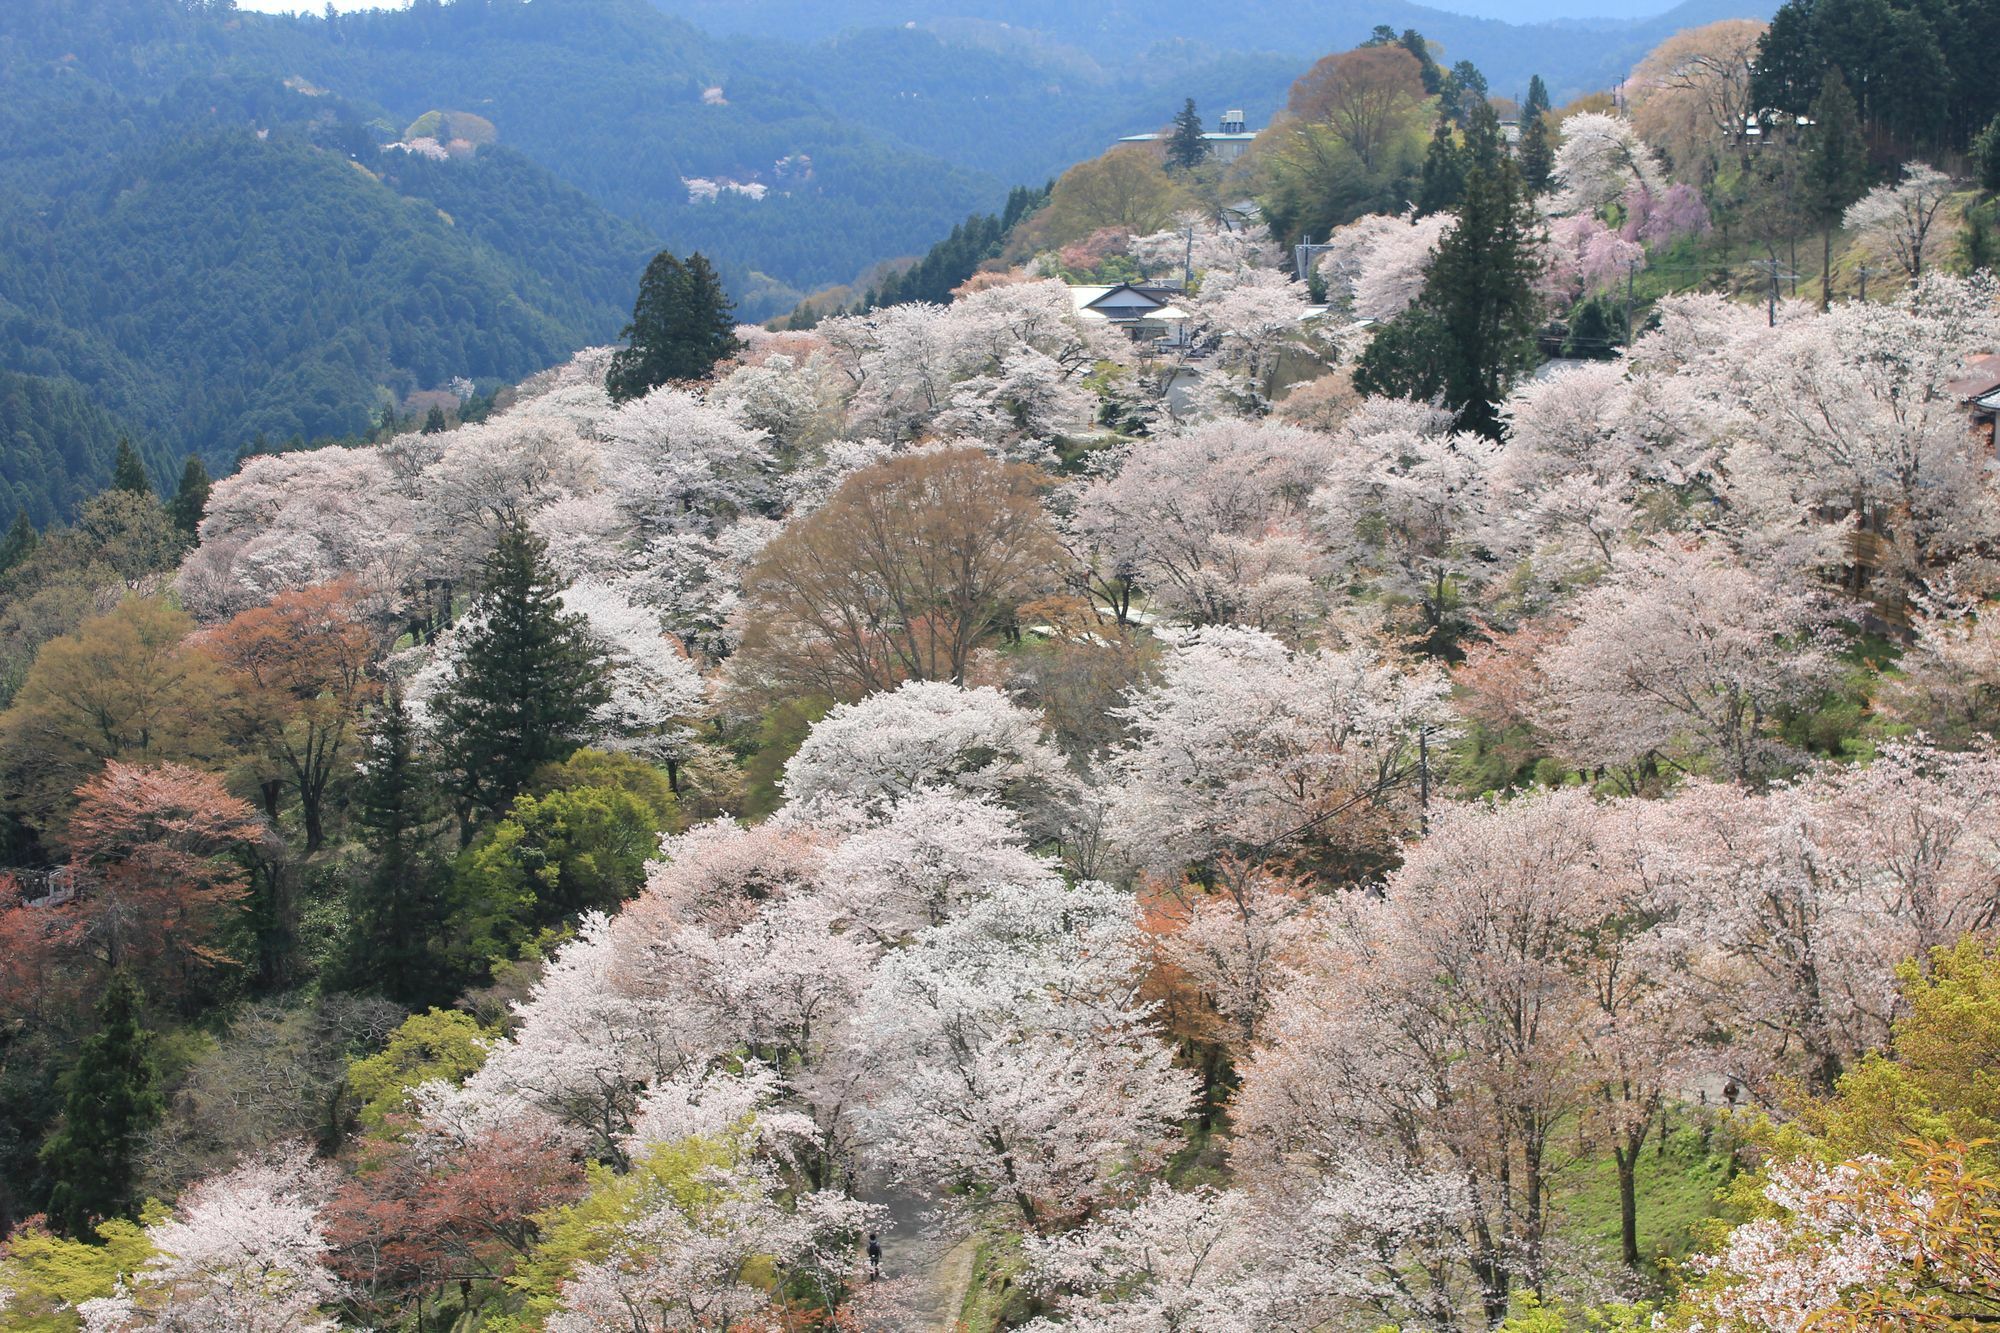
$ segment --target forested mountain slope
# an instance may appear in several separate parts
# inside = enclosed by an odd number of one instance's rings
[[[440,387],[455,377],[500,381],[531,373],[581,343],[613,334],[651,242],[516,154],[497,148],[467,162],[434,163],[399,154],[368,169],[308,125],[269,121],[215,85],[198,90],[214,115],[184,115],[162,104],[54,97],[29,107],[77,126],[77,150],[46,168],[61,184],[17,195],[0,234],[0,367],[78,384],[155,444],[162,480],[185,450],[224,460],[257,436],[318,438],[361,430],[388,393]]]

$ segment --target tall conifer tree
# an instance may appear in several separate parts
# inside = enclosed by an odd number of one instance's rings
[[[1457,223],[1441,242],[1416,303],[1377,332],[1355,371],[1355,385],[1366,394],[1418,398],[1441,396],[1467,429],[1498,437],[1498,406],[1511,382],[1526,370],[1534,351],[1540,308],[1534,292],[1539,221],[1517,165],[1500,140],[1498,120],[1488,103],[1475,105],[1467,135],[1468,167],[1464,197],[1457,211]]]
[[[593,711],[607,699],[605,659],[586,631],[582,617],[563,611],[560,586],[546,565],[546,544],[521,520],[508,524],[485,566],[482,591],[467,618],[464,646],[437,704],[444,787],[456,798],[462,842],[469,842],[473,828],[527,790],[535,770],[573,754],[590,727]]]
[[[356,880],[350,890],[347,947],[340,969],[342,983],[351,988],[373,990],[412,1008],[445,1000],[433,961],[448,908],[443,871],[429,850],[439,811],[433,796],[436,781],[419,754],[415,726],[399,690],[391,687],[369,737],[369,753],[356,794],[357,820],[366,833],[374,864],[367,876]]]
[[[128,439],[121,437],[118,443],[110,489],[151,496],[155,493],[140,458]]]
[[[101,1030],[84,1042],[77,1063],[66,1077],[63,1121],[41,1150],[41,1158],[54,1182],[47,1213],[54,1227],[73,1238],[88,1238],[97,1222],[133,1214],[139,1155],[145,1136],[162,1110],[151,1054],[151,1034],[140,1024],[141,997],[131,978],[121,970],[113,973],[96,1008]]]
[[[1207,159],[1210,145],[1204,136],[1204,128],[1193,99],[1188,97],[1182,110],[1174,117],[1173,128],[1166,142],[1166,160],[1168,169],[1186,171],[1195,168]]]
[[[628,343],[615,354],[607,378],[607,389],[614,401],[621,402],[640,397],[664,383],[709,378],[716,364],[737,351],[732,304],[710,262],[697,251],[685,261],[664,250],[646,267],[631,321],[620,334]]]
[[[196,537],[212,488],[211,478],[199,457],[190,456],[187,460],[176,491],[169,505],[169,513],[177,528],[190,538]]]
[[[1804,175],[1809,204],[1822,231],[1822,310],[1831,304],[1831,236],[1846,211],[1867,189],[1867,148],[1857,105],[1839,69],[1828,70],[1809,112],[1815,126],[1805,148]]]

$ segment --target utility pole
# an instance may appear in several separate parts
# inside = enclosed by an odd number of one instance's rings
[[[1870,266],[1864,262],[1859,267],[1859,300],[1864,303],[1867,301],[1867,285],[1870,272]]]
[[[1781,293],[1781,283],[1787,277],[1797,277],[1775,258],[1751,261],[1751,266],[1767,270],[1770,278],[1770,286],[1768,296],[1767,320],[1769,327],[1775,327],[1775,318],[1776,306]]]
[[[1192,252],[1194,244],[1194,226],[1191,221],[1186,228],[1186,247],[1184,261],[1183,294],[1191,291],[1193,279],[1192,260]]]
[[[1625,326],[1625,343],[1628,351],[1634,340],[1635,332],[1633,321],[1635,297],[1636,274],[1639,260],[1628,261],[1628,279],[1625,300],[1624,318]]]

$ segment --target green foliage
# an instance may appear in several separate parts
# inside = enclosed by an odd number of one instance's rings
[[[1562,352],[1563,357],[1604,360],[1615,359],[1621,347],[1629,342],[1622,303],[1608,295],[1586,297],[1572,311]]]
[[[1204,128],[1191,96],[1174,118],[1173,127],[1165,142],[1166,161],[1170,170],[1191,171],[1208,159],[1210,147],[1204,136]]]
[[[920,301],[942,304],[950,301],[953,291],[973,275],[982,263],[1001,256],[1017,226],[1048,202],[1050,185],[1037,188],[1019,187],[1010,192],[1005,208],[999,214],[975,214],[953,227],[948,237],[932,246],[919,261],[907,269],[884,277],[878,286],[872,304],[877,307]],[[872,303],[863,302],[863,311]]]
[[[1996,116],[1974,140],[1971,151],[1971,162],[1979,187],[1989,193],[2000,193],[2000,116]]]
[[[482,976],[496,960],[514,957],[538,931],[567,922],[588,910],[613,911],[643,884],[646,861],[656,853],[664,824],[639,798],[616,788],[580,787],[516,798],[506,818],[492,825],[457,861],[453,873],[454,914],[449,935],[467,973]]]
[[[75,1309],[85,1301],[112,1296],[121,1278],[136,1272],[156,1253],[141,1224],[121,1218],[102,1221],[87,1238],[67,1239],[35,1227],[10,1236],[0,1257],[0,1292],[7,1293],[6,1318],[10,1333],[72,1333],[82,1326]],[[159,1221],[158,1205],[150,1205],[146,1221]]]
[[[349,988],[375,990],[403,1004],[416,1005],[443,999],[447,981],[434,964],[444,951],[443,931],[447,914],[445,874],[430,849],[439,814],[433,792],[434,780],[417,749],[415,728],[399,691],[392,687],[382,705],[368,741],[368,756],[355,797],[355,816],[372,856],[372,867],[350,885],[337,982]]]
[[[802,745],[812,726],[831,710],[834,701],[824,696],[793,696],[773,705],[759,721],[752,750],[745,766],[749,789],[744,812],[753,817],[767,816],[782,804],[783,794],[779,786],[785,766]]]
[[[721,1202],[710,1173],[734,1164],[738,1148],[726,1140],[688,1138],[655,1147],[622,1175],[607,1166],[593,1165],[589,1170],[589,1187],[583,1199],[540,1215],[538,1244],[506,1281],[523,1300],[519,1328],[536,1328],[556,1309],[561,1286],[579,1266],[609,1259],[626,1223],[670,1205],[692,1220]]]
[[[1420,109],[1404,119],[1373,168],[1364,164],[1332,126],[1302,125],[1268,161],[1268,182],[1259,202],[1274,234],[1287,246],[1308,238],[1322,240],[1335,229],[1369,213],[1399,213],[1411,199],[1419,182],[1424,146],[1422,113]]]
[[[483,1027],[468,1013],[433,1009],[409,1017],[393,1032],[381,1052],[351,1061],[346,1074],[352,1093],[360,1102],[359,1119],[365,1131],[377,1137],[393,1132],[392,1118],[411,1114],[410,1093],[425,1083],[436,1080],[458,1083],[484,1065],[495,1032]]]
[[[1521,171],[1525,184],[1532,194],[1539,195],[1547,192],[1551,188],[1554,165],[1554,147],[1546,115],[1535,115],[1525,120],[1518,156]]]
[[[1424,161],[1416,205],[1419,214],[1443,212],[1456,208],[1461,201],[1465,188],[1466,154],[1457,141],[1453,123],[1441,117],[1434,130]]]
[[[115,447],[122,433],[114,420],[74,383],[67,379],[17,374],[0,369],[0,512],[27,516],[36,526],[45,527],[72,517],[81,503],[110,480]],[[7,338],[4,323],[0,323],[0,344]],[[52,372],[65,373],[65,367],[49,366]]]
[[[622,791],[641,802],[661,830],[675,829],[679,823],[678,803],[669,779],[661,770],[630,755],[587,748],[578,750],[560,764],[552,765],[537,774],[535,785],[538,791],[565,791],[588,787]]]
[[[131,978],[121,971],[113,973],[96,1008],[100,1030],[84,1042],[76,1064],[65,1078],[64,1119],[42,1148],[42,1162],[54,1181],[47,1211],[53,1226],[70,1237],[83,1237],[105,1220],[134,1214],[139,1152],[145,1135],[163,1110],[150,1051],[151,1034],[140,1024],[141,997]]]
[[[1526,95],[1521,107],[1523,122],[1543,117],[1551,111],[1552,106],[1546,83],[1539,73],[1531,77]]]
[[[684,261],[664,250],[651,261],[643,276],[631,321],[620,334],[628,343],[613,356],[606,386],[614,402],[631,400],[669,382],[708,379],[717,363],[737,351],[732,306],[707,258],[697,252]]]
[[[1516,1298],[1513,1310],[1495,1333],[1647,1333],[1652,1327],[1654,1306],[1644,1303],[1633,1304],[1619,1303],[1580,1308],[1568,1306],[1560,1302],[1544,1303],[1530,1293],[1523,1293]]]
[[[1775,15],[1759,47],[1752,89],[1752,105],[1790,114],[1808,114],[1828,75],[1838,70],[1852,90],[1862,120],[1873,136],[1895,139],[1906,152],[1922,148],[1964,149],[2000,109],[2000,97],[1983,56],[2000,32],[2000,17],[1990,5],[1943,5],[1931,0],[1788,0]]]
[[[121,437],[117,446],[110,485],[110,489],[148,497],[154,497],[153,486],[137,453],[126,438]]]
[[[1483,102],[1474,110],[1468,136],[1469,166],[1458,221],[1440,245],[1415,304],[1379,330],[1355,370],[1355,386],[1366,394],[1421,398],[1441,395],[1465,427],[1498,438],[1498,407],[1510,383],[1526,369],[1534,353],[1540,310],[1534,287],[1539,221],[1515,160],[1500,145],[1495,114]]]
[[[1665,1259],[1670,1265],[1691,1253],[1723,1206],[1718,1197],[1736,1173],[1734,1153],[1739,1141],[1729,1128],[1706,1119],[1713,1113],[1690,1109],[1666,1112],[1676,1123],[1663,1141],[1656,1139],[1643,1147],[1635,1164],[1635,1193],[1639,1248],[1649,1273]],[[1562,1232],[1571,1240],[1591,1246],[1609,1262],[1617,1260],[1621,1247],[1621,1209],[1617,1167],[1609,1150],[1593,1152],[1566,1175],[1558,1203]]]
[[[201,520],[204,516],[212,487],[210,475],[199,457],[190,455],[187,459],[175,492],[168,506],[168,513],[175,527],[191,542],[196,538]]]
[[[0,575],[13,569],[32,554],[39,542],[40,538],[25,509],[17,510],[13,522],[0,542]]]
[[[546,544],[520,520],[506,527],[484,568],[483,585],[450,680],[437,703],[442,738],[442,784],[456,801],[464,843],[477,823],[508,806],[529,787],[536,770],[570,757],[607,694],[605,660],[579,616],[562,610],[560,584],[546,564]]]
[[[2000,947],[1969,935],[1950,947],[1935,950],[1927,960],[1907,962],[1897,973],[1905,1012],[1894,1022],[1890,1051],[1872,1053],[1841,1077],[1832,1096],[1802,1104],[1784,1142],[1830,1162],[1871,1154],[1901,1159],[1909,1139],[1987,1141],[1981,1157],[1992,1166],[2000,1151]]]

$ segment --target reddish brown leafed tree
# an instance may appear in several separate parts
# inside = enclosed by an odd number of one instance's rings
[[[73,932],[78,945],[105,968],[131,968],[150,996],[166,1002],[192,995],[209,972],[233,960],[216,944],[216,933],[243,897],[245,873],[230,854],[264,836],[264,825],[247,803],[229,794],[216,776],[175,764],[143,767],[114,762],[79,789],[67,836],[77,891]]]
[[[379,689],[366,670],[374,650],[373,635],[355,604],[352,587],[343,583],[329,583],[280,594],[268,604],[241,613],[206,638],[206,646],[230,673],[237,688],[232,713],[243,744],[257,755],[257,774],[267,816],[277,821],[281,793],[288,787],[298,801],[308,855],[325,841],[324,813],[330,787],[340,775],[349,772],[362,711]]]

